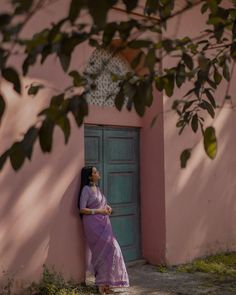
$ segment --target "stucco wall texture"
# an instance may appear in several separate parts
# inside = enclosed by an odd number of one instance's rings
[[[14,172],[8,160],[0,176],[1,205],[0,210],[0,265],[1,281],[12,275],[16,282],[37,280],[42,272],[42,265],[54,266],[56,271],[62,272],[66,279],[72,277],[79,281],[83,281],[85,274],[84,240],[83,231],[77,208],[77,199],[80,182],[80,172],[84,164],[84,128],[77,128],[71,116],[71,136],[68,144],[64,146],[64,136],[60,129],[56,128],[53,140],[53,149],[51,154],[43,154],[37,142],[34,148],[31,162],[27,162],[20,171]],[[129,112],[125,109],[121,112],[112,108],[91,106],[85,124],[99,124],[117,126],[130,126],[140,128],[140,168],[141,212],[142,251],[147,260],[156,264],[160,259],[164,262],[165,230],[164,187],[164,162],[163,117],[158,118],[157,123],[154,127],[150,128],[151,121],[157,110],[162,111],[162,102],[160,94],[155,93],[155,102],[144,118],[140,118],[134,111]],[[37,114],[47,105],[52,94],[57,93],[69,84],[69,80],[63,72],[59,63],[55,57],[50,57],[44,65],[38,64],[31,68],[26,78],[22,78],[23,92],[21,98],[14,92],[10,84],[2,81],[1,89],[7,101],[7,107],[0,131],[1,142],[0,153],[4,152],[14,141],[20,139],[29,127],[37,121]],[[22,33],[27,38],[64,15],[69,5],[64,1],[60,1],[32,17]],[[77,69],[82,70],[94,49],[85,44],[74,52],[70,70]],[[27,95],[28,85],[33,82],[42,82],[47,86],[34,97]],[[108,17],[114,19],[121,19],[125,16],[119,12],[112,12]],[[19,68],[21,57],[13,57],[9,63]],[[6,277],[1,271],[7,271]]]
[[[230,103],[226,103],[223,108],[217,109],[214,121],[207,116],[205,126],[215,126],[218,142],[218,149],[216,158],[212,161],[205,154],[200,130],[196,135],[189,129],[184,131],[181,136],[177,135],[179,130],[175,126],[178,117],[172,112],[168,112],[174,100],[182,97],[193,85],[189,85],[181,90],[176,89],[172,98],[163,97],[164,111],[165,188],[166,222],[166,261],[171,264],[183,263],[192,260],[193,258],[222,251],[231,251],[236,250],[236,207],[235,195],[236,183],[235,177],[236,169],[236,159],[234,155],[236,144],[234,133],[234,127],[236,123],[235,111],[230,108]],[[205,18],[199,12],[199,6],[170,21],[165,37],[173,36],[181,38],[186,36],[195,37],[200,35],[204,29]],[[194,148],[186,169],[181,169],[179,158],[182,151],[186,148],[194,147]],[[216,92],[217,104],[221,105],[226,92],[225,84]],[[163,60],[163,67],[174,65],[174,59],[167,58]],[[230,93],[234,102],[236,86],[234,82],[230,84]],[[231,81],[234,81],[236,76],[234,75]],[[215,53],[210,50],[210,54]]]
[[[236,231],[233,226],[236,221],[236,204],[234,200],[235,183],[234,176],[236,167],[233,155],[235,148],[235,141],[232,137],[234,120],[233,112],[228,108],[220,110],[214,123],[219,140],[219,148],[217,158],[211,162],[204,154],[199,134],[195,137],[189,130],[179,137],[175,125],[175,116],[168,111],[172,101],[155,92],[153,105],[141,119],[135,113],[124,110],[120,112],[111,108],[91,106],[85,123],[118,126],[131,126],[140,128],[140,158],[141,244],[143,257],[152,264],[167,262],[175,264],[184,262],[212,251],[231,250],[236,248]],[[83,230],[76,206],[80,180],[80,171],[84,164],[84,127],[78,129],[71,116],[71,134],[69,142],[65,147],[63,133],[57,127],[53,140],[53,151],[49,154],[42,154],[38,141],[34,148],[32,161],[26,163],[18,173],[14,172],[8,161],[0,175],[0,193],[1,197],[0,216],[0,275],[2,280],[2,270],[8,271],[18,280],[30,281],[38,278],[42,272],[42,264],[54,265],[56,270],[62,272],[66,278],[72,277],[79,281],[83,280],[85,275]],[[31,68],[27,77],[22,80],[24,91],[21,97],[14,93],[10,84],[1,82],[1,89],[7,100],[7,111],[4,116],[0,130],[1,143],[0,148],[1,153],[23,134],[37,119],[37,113],[47,105],[52,93],[62,90],[69,82],[56,57],[50,57],[43,67],[39,64]],[[32,18],[22,33],[29,36],[63,16],[68,7],[68,1],[58,1]],[[70,68],[82,70],[93,49],[84,44],[74,52]],[[179,153],[191,143],[199,142],[186,170],[180,170]],[[26,87],[33,81],[41,81],[48,86],[35,97],[28,96]],[[186,25],[191,22],[196,11],[186,15],[178,35],[190,34]],[[108,17],[115,20],[125,18],[123,14],[113,11]],[[14,57],[10,62],[15,66],[20,66],[20,58]],[[151,120],[158,114],[156,124],[151,128]],[[173,97],[179,97],[183,92],[177,91]],[[172,62],[171,60],[164,60],[164,66]],[[196,33],[200,30],[196,23],[194,27]],[[201,22],[200,18],[196,20],[200,27]],[[173,20],[173,29],[177,20]]]

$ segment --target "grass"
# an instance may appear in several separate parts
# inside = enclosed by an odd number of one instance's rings
[[[236,278],[236,252],[233,252],[229,253],[223,253],[215,255],[213,255],[203,258],[197,259],[190,263],[180,265],[175,267],[162,264],[158,266],[157,267],[157,271],[163,273],[174,270],[177,272],[181,272],[194,273],[199,272],[211,274],[225,275],[231,277]]]
[[[225,253],[223,254],[213,255],[205,258],[199,259],[194,260],[193,262],[188,264],[177,266],[176,271],[179,272],[187,272],[191,273],[200,272],[211,274],[222,275],[231,277],[236,278],[236,253]]]
[[[202,278],[202,286],[207,288],[212,287],[217,287],[223,291],[231,291],[236,293],[236,252],[232,252],[230,253],[224,253],[213,255],[203,258],[197,259],[190,263],[181,265],[174,267],[162,265],[158,266],[157,271],[164,273],[170,271],[174,271],[178,273],[203,273],[207,275]]]
[[[62,274],[56,272],[53,268],[50,269],[44,265],[42,277],[39,282],[35,283],[35,282],[31,283],[28,287],[22,288],[22,290],[18,290],[18,294],[20,292],[21,295],[82,295],[94,293],[98,293],[95,287],[87,286],[78,283],[72,280],[67,281],[63,278]],[[6,284],[0,288],[0,295],[14,295],[13,288],[14,284],[14,280],[12,278],[8,278]]]

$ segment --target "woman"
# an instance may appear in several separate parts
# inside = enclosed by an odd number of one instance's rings
[[[111,292],[111,287],[129,287],[129,281],[126,269],[121,250],[117,241],[113,234],[109,216],[113,209],[108,205],[105,197],[101,192],[97,184],[100,177],[98,170],[94,167],[84,167],[81,172],[81,185],[78,205],[82,218],[85,236],[87,242],[92,254],[91,261],[95,278],[95,284],[98,286],[100,294],[106,294]]]

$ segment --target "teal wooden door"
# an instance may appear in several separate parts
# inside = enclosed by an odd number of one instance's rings
[[[101,171],[102,178],[99,184],[113,209],[113,213],[110,217],[114,233],[121,247],[126,262],[140,258],[141,253],[140,248],[140,233],[139,190],[139,133],[138,129],[132,128],[116,128],[96,126],[85,126],[85,164],[95,166]]]

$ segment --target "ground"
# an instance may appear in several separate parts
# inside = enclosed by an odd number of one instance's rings
[[[236,295],[236,253],[221,253],[223,254],[214,255],[204,258],[195,260],[191,263],[174,267],[158,266],[154,266],[147,264],[142,260],[137,263],[130,264],[127,269],[129,274],[130,282],[130,289],[116,289],[116,294],[121,294],[125,295],[132,294],[146,294],[169,295]]]
[[[114,290],[116,295],[124,295],[133,294],[138,295],[143,294],[147,295],[151,294],[162,295],[236,295],[236,253],[224,253],[196,260],[188,264],[177,266],[162,266],[164,265],[155,266],[148,264],[143,260],[127,265],[127,268],[130,280],[130,288]],[[33,282],[29,287],[19,290],[16,294],[13,290],[14,280],[9,279],[5,286],[0,286],[0,295],[13,295],[17,294],[22,295],[86,295],[98,294],[94,282],[94,278],[88,276],[86,282],[88,286],[79,284],[74,281],[65,281],[61,274],[56,273],[53,269],[49,269],[44,265],[42,277],[40,281],[36,283]]]
[[[128,267],[128,271],[130,279],[130,287],[128,292],[123,292],[120,294],[146,294],[169,295],[207,295],[236,295],[236,279],[228,278],[224,277],[224,280],[220,281],[218,277],[214,274],[200,273],[201,272],[191,273],[183,273],[172,270],[162,273],[157,271],[157,267],[146,264],[140,266]]]

